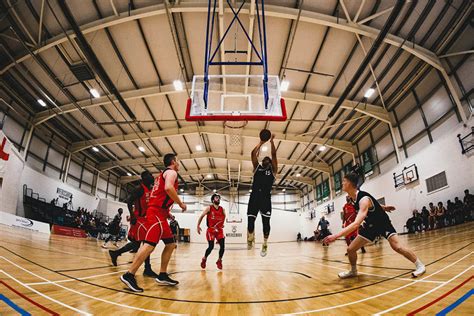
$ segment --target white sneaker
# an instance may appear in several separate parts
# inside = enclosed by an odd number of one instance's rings
[[[419,266],[416,270],[412,272],[412,277],[415,278],[425,273],[426,272],[426,268],[423,264],[422,266]]]
[[[107,248],[106,244],[103,244],[101,247],[105,249]]]
[[[264,245],[266,244],[262,245],[261,253],[260,253],[262,257],[265,257],[267,255],[268,245]]]
[[[338,275],[339,278],[341,279],[345,279],[355,277],[358,275],[356,271],[349,270],[349,271],[340,272]]]

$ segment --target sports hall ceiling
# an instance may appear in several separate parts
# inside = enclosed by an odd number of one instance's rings
[[[249,122],[242,132],[241,147],[229,146],[230,135],[225,135],[222,122],[188,122],[184,120],[186,101],[189,95],[193,75],[203,75],[207,1],[86,0],[64,1],[98,61],[89,60],[58,0],[0,0],[0,87],[2,95],[14,110],[10,114],[35,124],[38,131],[53,131],[69,150],[89,157],[99,170],[111,170],[128,182],[145,169],[155,173],[163,167],[161,156],[169,152],[177,152],[182,164],[181,179],[188,184],[236,181],[249,184],[252,171],[250,152],[257,142],[258,131],[266,127],[276,134],[279,162],[278,184],[303,188],[322,173],[331,172],[331,164],[342,157],[351,161],[353,152],[358,157],[356,143],[370,131],[375,139],[389,130],[389,123],[396,128],[396,121],[390,110],[403,98],[403,94],[426,72],[441,65],[440,55],[453,51],[470,49],[462,39],[466,36],[460,29],[471,17],[468,13],[472,1],[407,1],[375,55],[356,81],[342,105],[330,119],[328,114],[351,81],[393,9],[395,0],[333,0],[315,1],[265,0],[269,72],[290,81],[288,92],[283,92],[289,117],[286,122]],[[226,67],[227,73],[246,73],[246,66]],[[247,4],[240,17],[246,26],[251,23]],[[185,82],[184,91],[176,91],[173,84],[176,79]],[[90,66],[78,70],[80,81],[73,73],[73,66],[82,63]],[[241,32],[237,42],[238,49],[248,49]],[[373,86],[377,90],[369,99],[364,99],[365,92]],[[232,17],[228,9],[223,18],[225,27]],[[233,47],[233,36],[224,42],[225,47]],[[94,98],[89,91],[93,88],[99,92],[100,98]],[[222,29],[216,24],[216,38],[222,35]],[[250,74],[258,74],[258,69],[250,66]],[[46,107],[39,105],[37,99],[45,99]],[[106,82],[100,68],[106,73],[110,82]],[[416,104],[405,104],[406,112]],[[215,68],[214,73],[219,74],[223,68]]]

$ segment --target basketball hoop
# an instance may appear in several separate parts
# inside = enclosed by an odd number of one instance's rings
[[[225,134],[229,134],[229,147],[235,149],[239,151],[241,150],[242,142],[242,133],[243,129],[248,123],[248,121],[224,121]]]

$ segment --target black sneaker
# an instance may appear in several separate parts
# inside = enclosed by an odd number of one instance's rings
[[[127,272],[120,277],[120,279],[131,291],[136,292],[143,292],[143,289],[138,286],[136,282],[135,277],[134,275],[128,272]]]
[[[113,265],[116,266],[117,266],[117,262],[118,254],[116,254],[116,252],[112,250],[109,250],[109,254]]]
[[[156,273],[151,269],[147,270],[146,268],[143,273],[143,276],[148,277],[154,278],[158,278],[160,276]]]
[[[170,278],[167,273],[160,273],[160,275],[154,280],[158,283],[164,285],[174,286],[178,284],[179,284],[179,282]]]

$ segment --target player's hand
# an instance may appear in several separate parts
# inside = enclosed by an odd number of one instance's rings
[[[184,212],[188,209],[187,208],[186,204],[182,203],[180,203],[179,206],[182,210],[182,212]]]
[[[135,216],[131,216],[130,221],[131,225],[135,225],[137,222],[137,218]]]
[[[337,239],[335,235],[331,235],[327,236],[327,237],[323,239],[323,244],[328,244],[333,242]]]
[[[384,207],[384,211],[387,212],[391,212],[397,209],[393,206],[387,205]]]
[[[197,226],[197,230],[198,234],[200,234],[202,230],[200,226]]]
[[[275,138],[275,134],[273,133],[272,133],[270,141],[273,142],[274,138]]]

